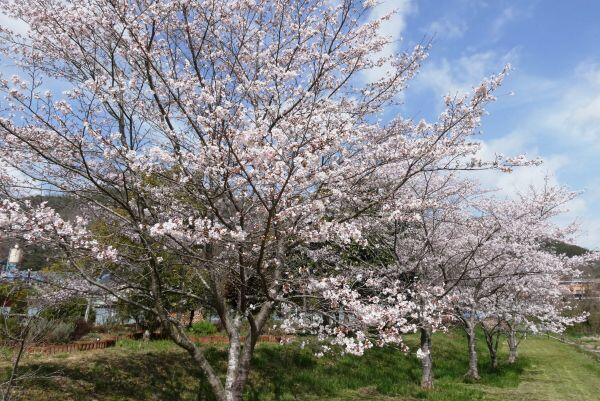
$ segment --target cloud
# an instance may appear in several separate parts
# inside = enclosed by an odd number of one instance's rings
[[[567,140],[572,144],[574,140],[580,142],[586,146],[592,146],[596,151],[600,150],[600,64],[584,62],[578,65],[572,78],[561,85],[562,91],[560,98],[551,109],[540,111],[543,127],[547,129],[559,140]]]
[[[444,19],[437,20],[428,25],[424,30],[426,34],[434,35],[443,39],[457,39],[463,37],[467,30],[467,25],[465,21],[452,21],[448,19],[444,18]]]
[[[388,15],[393,12],[391,18],[381,24],[378,32],[382,35],[388,37],[391,41],[381,52],[373,56],[374,58],[381,57],[390,56],[399,51],[399,45],[402,34],[406,27],[406,21],[408,16],[416,11],[416,7],[411,0],[384,0],[371,10],[368,19],[372,21],[379,19]],[[366,82],[373,82],[385,76],[386,72],[390,68],[389,64],[384,66],[365,71],[363,75]]]
[[[511,22],[517,20],[521,15],[520,11],[514,7],[511,6],[504,9],[494,20],[491,25],[491,31],[494,36],[499,35],[505,26]]]
[[[579,64],[569,75],[561,79],[549,79],[542,76],[531,75],[517,69],[507,81],[507,85],[516,91],[516,95],[495,104],[491,119],[484,119],[484,131],[495,131],[496,137],[482,141],[480,157],[487,160],[494,158],[495,154],[510,156],[524,154],[530,159],[540,157],[545,161],[541,166],[519,168],[510,174],[495,172],[481,172],[472,175],[486,188],[498,189],[498,196],[512,196],[528,189],[529,185],[537,186],[543,183],[545,176],[549,176],[553,185],[566,184],[575,190],[584,190],[583,194],[569,205],[571,211],[556,221],[564,224],[578,219],[583,230],[577,240],[581,245],[594,249],[600,249],[600,159],[597,154],[600,150],[600,63],[585,62]],[[439,100],[446,93],[454,94],[468,91],[484,77],[497,71],[504,61],[512,61],[518,57],[518,51],[513,51],[501,57],[495,52],[489,51],[464,55],[454,60],[443,59],[427,63],[412,86],[414,91],[434,94]]]
[[[525,191],[531,186],[538,188],[544,184],[544,178],[549,177],[551,185],[560,185],[556,176],[557,172],[571,161],[567,155],[554,154],[543,159],[543,164],[539,166],[518,167],[511,173],[505,173],[494,171],[476,172],[475,176],[482,184],[486,188],[499,190],[501,195],[511,197]],[[481,141],[481,149],[478,156],[485,160],[492,160],[499,154],[510,156],[525,155],[529,159],[535,159],[541,157],[540,151],[525,140],[527,136],[518,131],[494,140]]]
[[[561,154],[555,154],[545,157],[542,165],[516,168],[512,173],[504,173],[496,171],[489,171],[468,173],[480,183],[483,188],[497,191],[496,196],[500,198],[514,198],[517,194],[526,192],[530,187],[539,188],[543,185],[546,178],[552,186],[560,186],[564,184],[558,177],[560,171],[570,165],[573,161],[569,156]],[[600,197],[600,189],[592,191],[585,191],[566,206],[566,212],[554,219],[557,224],[564,226],[577,222],[581,230],[572,239],[578,244],[587,248],[600,250],[600,218],[596,218],[597,210],[594,206],[598,204]],[[509,135],[495,140],[482,141],[482,146],[479,156],[488,160],[492,159],[496,154],[513,155],[523,154],[532,159],[543,155],[525,139],[531,133],[514,132]]]
[[[503,55],[493,51],[478,52],[464,55],[456,59],[451,60],[444,58],[435,61],[431,60],[425,63],[418,75],[411,85],[412,90],[418,92],[429,92],[438,98],[438,112],[443,106],[442,97],[447,94],[456,95],[470,92],[472,88],[480,84],[484,78],[501,71],[506,64],[515,62],[518,58],[519,48],[514,48]]]
[[[437,95],[441,96],[449,93],[453,94],[467,92],[484,78],[496,58],[495,52],[488,52],[476,53],[468,56],[464,56],[452,62],[445,58],[438,62],[432,62],[426,63],[413,84],[415,88],[433,91]]]
[[[525,103],[513,103],[512,110],[523,113],[518,122],[519,126],[509,134],[497,139],[485,141],[482,151],[484,155],[491,156],[496,152],[511,155],[527,153],[529,157],[540,156],[546,161],[541,167],[520,169],[512,175],[502,176],[482,175],[484,184],[500,188],[502,192],[509,195],[530,184],[540,182],[546,172],[553,174],[553,184],[566,184],[575,190],[584,190],[583,194],[571,205],[571,210],[561,221],[579,219],[583,231],[577,239],[581,245],[594,249],[600,249],[600,175],[600,159],[597,154],[600,150],[600,64],[589,62],[581,62],[570,75],[560,80],[551,81],[538,77],[521,74],[517,82],[517,100],[521,95],[529,99]]]

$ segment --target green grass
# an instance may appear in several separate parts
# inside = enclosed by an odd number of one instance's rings
[[[528,339],[521,346],[519,363],[512,365],[502,364],[497,371],[491,371],[486,353],[480,340],[480,364],[482,379],[479,383],[466,383],[463,378],[467,366],[465,341],[460,333],[438,334],[433,338],[436,388],[430,392],[419,389],[420,372],[419,361],[414,357],[390,348],[369,350],[363,357],[332,355],[316,359],[310,344],[304,350],[295,345],[262,344],[258,347],[245,399],[249,401],[269,400],[278,401],[306,400],[343,401],[371,400],[378,401],[413,401],[420,400],[443,401],[498,401],[503,400],[600,401],[600,362],[591,355],[583,352],[574,347],[541,337]],[[144,341],[120,340],[115,348],[91,352],[70,354],[66,357],[29,357],[25,369],[58,375],[57,379],[29,382],[24,399],[35,401],[74,400],[118,401],[125,400],[209,400],[208,387],[201,374],[182,351],[169,341]],[[207,348],[207,357],[223,372],[225,367],[225,353],[223,347]],[[411,337],[407,340],[410,346],[416,345],[416,337]],[[504,348],[500,356],[503,361],[507,356]]]
[[[600,401],[600,358],[573,346],[537,337],[529,339],[524,345],[522,353],[532,361],[531,366],[525,371],[520,384],[514,389],[488,389],[489,396],[485,399],[496,401],[502,400],[521,401]]]

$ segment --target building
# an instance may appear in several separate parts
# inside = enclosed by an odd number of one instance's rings
[[[600,297],[600,279],[586,278],[578,278],[580,279],[567,280],[560,282],[564,295],[578,299]]]

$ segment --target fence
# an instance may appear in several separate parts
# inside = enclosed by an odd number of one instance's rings
[[[115,346],[118,339],[141,339],[144,333],[131,333],[129,334],[121,335],[117,337],[101,340],[63,344],[52,344],[40,346],[34,346],[26,348],[28,353],[41,353],[45,355],[50,355],[58,353],[68,353],[80,351],[86,351],[103,349]],[[212,335],[214,336],[193,337],[189,338],[194,342],[204,344],[226,344],[229,342],[228,337]],[[285,336],[263,335],[259,337],[258,342],[282,343],[290,341],[291,337]],[[152,337],[156,339],[166,337],[156,334]]]
[[[27,352],[32,353],[41,353],[45,355],[49,355],[59,353],[67,353],[79,351],[86,351],[106,348],[115,346],[117,339],[115,338],[111,338],[109,339],[93,341],[62,344],[53,344],[41,346],[35,346],[27,348]]]

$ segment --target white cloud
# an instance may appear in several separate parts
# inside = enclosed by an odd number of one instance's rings
[[[570,212],[560,221],[579,220],[582,230],[578,240],[581,245],[594,249],[600,249],[600,159],[598,155],[600,148],[600,65],[592,63],[581,63],[569,77],[551,82],[537,77],[520,76],[516,99],[522,96],[530,99],[524,103],[515,105],[527,111],[517,130],[498,139],[485,142],[482,153],[489,157],[495,152],[511,155],[526,153],[529,157],[540,156],[546,161],[541,167],[519,169],[514,173],[506,176],[487,174],[481,175],[485,185],[497,187],[504,193],[510,195],[532,183],[541,182],[545,173],[553,174],[553,184],[566,184],[575,190],[584,190],[583,194],[570,205]],[[536,88],[536,94],[527,92]]]
[[[560,185],[555,175],[558,171],[569,163],[569,158],[564,155],[552,155],[544,158],[542,165],[521,167],[517,168],[511,173],[505,173],[494,171],[476,172],[476,177],[482,184],[485,188],[498,189],[502,195],[510,197],[527,190],[530,186],[539,187],[544,184],[545,177],[549,177],[551,185]],[[539,150],[526,142],[522,132],[516,132],[495,140],[482,141],[482,147],[479,156],[484,160],[492,160],[498,153],[507,156],[526,155],[528,159],[535,159],[541,156]]]
[[[385,17],[391,13],[395,13],[388,20],[383,22],[379,29],[379,33],[384,36],[390,38],[391,42],[379,53],[372,56],[377,57],[381,57],[390,56],[399,51],[399,44],[402,34],[406,27],[406,20],[409,15],[416,11],[416,7],[411,0],[383,0],[380,4],[376,5],[370,12],[369,16],[369,20],[373,21]],[[373,82],[385,76],[386,72],[390,67],[384,66],[364,72],[364,77],[367,82]]]
[[[430,35],[434,35],[443,39],[455,39],[463,37],[467,30],[467,25],[465,21],[453,21],[444,18],[433,22],[425,29],[425,33]]]
[[[494,106],[501,117],[506,113],[518,112],[517,126],[496,121],[495,128],[500,131],[509,130],[508,134],[484,141],[479,156],[487,161],[499,154],[513,156],[524,154],[530,159],[540,157],[545,161],[541,166],[517,168],[512,174],[489,171],[474,174],[484,188],[498,189],[498,196],[510,197],[527,190],[529,186],[540,186],[548,175],[552,185],[566,184],[574,190],[584,190],[583,194],[569,205],[570,211],[556,221],[562,225],[577,220],[582,229],[577,241],[581,245],[594,249],[600,249],[600,161],[598,154],[600,150],[600,64],[581,63],[570,76],[560,80],[528,75],[517,69],[507,83],[517,91],[515,96]],[[453,94],[467,92],[484,77],[497,71],[500,65],[499,60],[512,61],[519,55],[512,52],[501,58],[493,51],[465,55],[453,61],[445,59],[427,64],[412,87],[418,91],[428,91],[439,97],[448,93]],[[489,130],[484,120],[484,130]]]
[[[479,181],[483,188],[496,190],[496,196],[503,198],[514,198],[517,194],[526,192],[530,187],[539,188],[544,184],[544,180],[548,178],[550,185],[559,186],[564,184],[556,175],[573,161],[567,155],[556,154],[545,157],[542,165],[516,168],[512,173],[504,173],[496,171],[488,171],[472,173],[470,174]],[[574,222],[578,223],[580,230],[574,239],[576,243],[587,248],[600,250],[600,218],[595,218],[597,211],[594,207],[600,198],[600,190],[586,191],[566,205],[567,212],[555,218],[557,224],[565,226]],[[526,154],[531,159],[541,156],[538,149],[527,146],[531,146],[524,140],[524,133],[516,132],[496,140],[482,142],[482,148],[479,156],[490,161],[498,153],[506,155]]]
[[[575,141],[579,141],[586,146],[591,146],[596,150],[600,150],[600,65],[591,63],[581,63],[576,69],[573,77],[562,85],[562,92],[558,101],[550,109],[539,111],[542,128],[547,129],[557,140],[567,140],[572,145]]]
[[[500,72],[506,64],[513,63],[518,60],[519,54],[519,48],[514,48],[504,54],[499,54],[493,51],[478,52],[461,56],[457,59],[451,60],[444,58],[438,61],[431,60],[425,63],[412,85],[412,88],[418,92],[427,91],[431,92],[440,99],[438,106],[442,108],[442,96],[448,94],[453,95],[471,92],[472,88],[480,84],[484,78]]]
[[[521,16],[520,11],[514,7],[511,6],[504,9],[501,14],[497,16],[494,20],[491,25],[491,31],[493,35],[499,35],[504,27],[509,23],[515,20]]]

